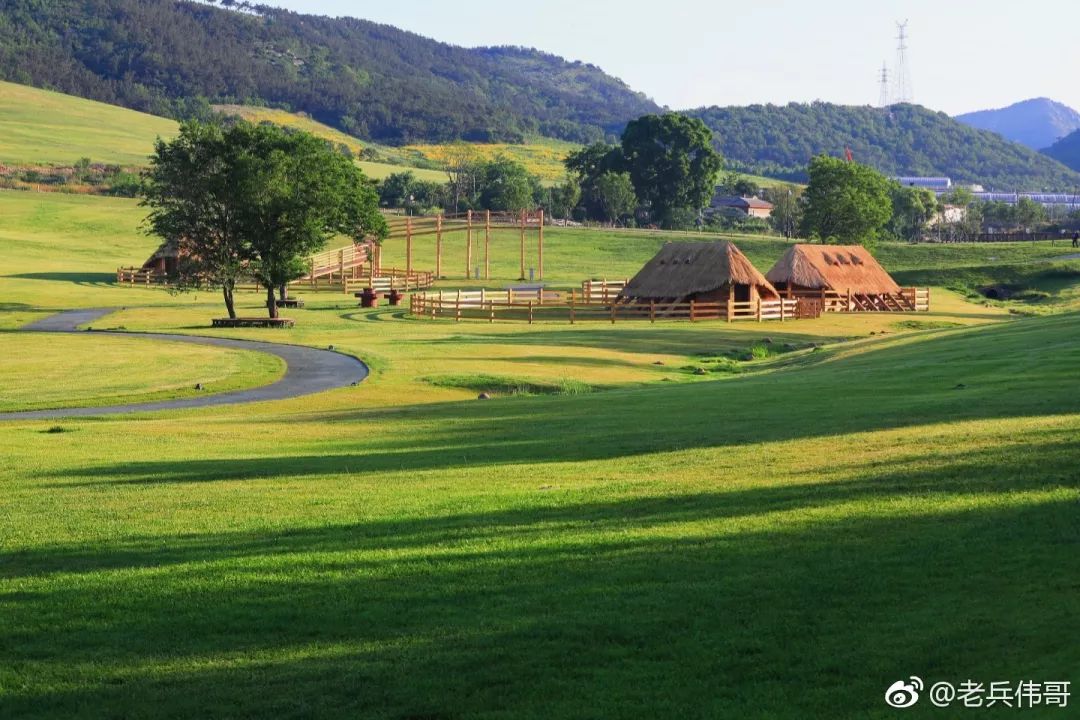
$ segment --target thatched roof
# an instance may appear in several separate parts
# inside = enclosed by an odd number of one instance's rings
[[[731,242],[669,242],[629,281],[620,296],[629,298],[680,299],[700,293],[707,293],[728,285],[755,285],[763,295],[777,296],[776,290],[766,279]]]
[[[790,282],[795,286],[807,288],[827,288],[842,293],[851,292],[859,294],[888,294],[900,292],[900,287],[864,247],[857,245],[832,245],[798,244],[790,248],[766,275],[767,279],[780,288]]]
[[[174,240],[165,240],[159,247],[147,260],[144,264],[144,268],[152,266],[160,259],[175,259],[179,257],[179,243]]]

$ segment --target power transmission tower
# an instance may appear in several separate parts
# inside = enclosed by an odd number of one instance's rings
[[[900,103],[912,102],[913,98],[912,84],[906,58],[908,47],[907,42],[908,38],[907,31],[908,20],[901,23],[897,22],[898,37],[896,68],[896,76],[897,88],[895,102]]]
[[[880,86],[879,91],[879,99],[878,106],[881,108],[886,108],[889,104],[889,89],[888,84],[889,82],[887,65],[884,61],[881,68],[879,82]]]

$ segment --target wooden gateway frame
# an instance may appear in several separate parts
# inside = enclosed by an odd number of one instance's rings
[[[419,238],[434,238],[435,261],[434,278],[444,278],[444,253],[452,235],[464,233],[464,247],[465,279],[491,279],[492,231],[505,230],[517,230],[519,234],[519,280],[525,280],[527,269],[527,237],[530,231],[536,231],[536,281],[542,281],[544,274],[544,211],[496,212],[489,211],[475,212],[470,210],[465,213],[430,216],[395,216],[387,219],[390,231],[387,241],[405,241],[405,273],[413,274],[413,253],[415,241]],[[482,250],[483,256],[482,271],[477,273],[474,260],[481,231],[483,242]]]

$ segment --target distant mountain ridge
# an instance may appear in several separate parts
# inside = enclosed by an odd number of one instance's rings
[[[1035,98],[1016,103],[1004,108],[977,111],[956,116],[956,120],[976,128],[995,132],[1013,141],[1018,142],[1034,150],[1046,149],[1060,139],[1080,128],[1080,112],[1049,98]]]
[[[388,26],[357,19],[305,15],[267,6],[245,4],[243,12],[182,0],[8,0],[0,5],[0,79],[42,87],[161,115],[182,116],[214,103],[265,104],[300,111],[355,136],[389,144],[457,140],[519,142],[530,134],[579,142],[599,140],[634,117],[660,110],[656,103],[596,67],[527,48],[460,48]]]
[[[1080,182],[1080,176],[1052,159],[991,132],[979,130],[957,122],[945,114],[910,104],[899,104],[886,109],[815,102],[810,104],[756,105],[745,107],[710,107],[687,111],[692,116],[701,118],[714,132],[718,148],[732,165],[756,174],[804,180],[806,163],[816,154],[824,153],[839,156],[849,147],[857,161],[870,165],[887,175],[948,176],[957,182],[981,184],[993,188],[1013,190],[1038,190],[1044,188],[1070,188]]]
[[[1077,130],[1059,140],[1051,146],[1042,151],[1046,155],[1074,170],[1080,172],[1080,130]]]

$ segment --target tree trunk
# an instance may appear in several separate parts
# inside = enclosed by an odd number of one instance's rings
[[[233,287],[231,284],[224,284],[222,288],[224,300],[227,309],[228,315],[230,319],[234,319],[238,316],[236,316],[234,300]]]
[[[288,299],[288,284],[282,284],[279,288],[279,296],[280,300],[284,301]]]
[[[269,285],[266,287],[267,293],[267,306],[270,319],[276,319],[279,317],[275,294],[275,288]]]

